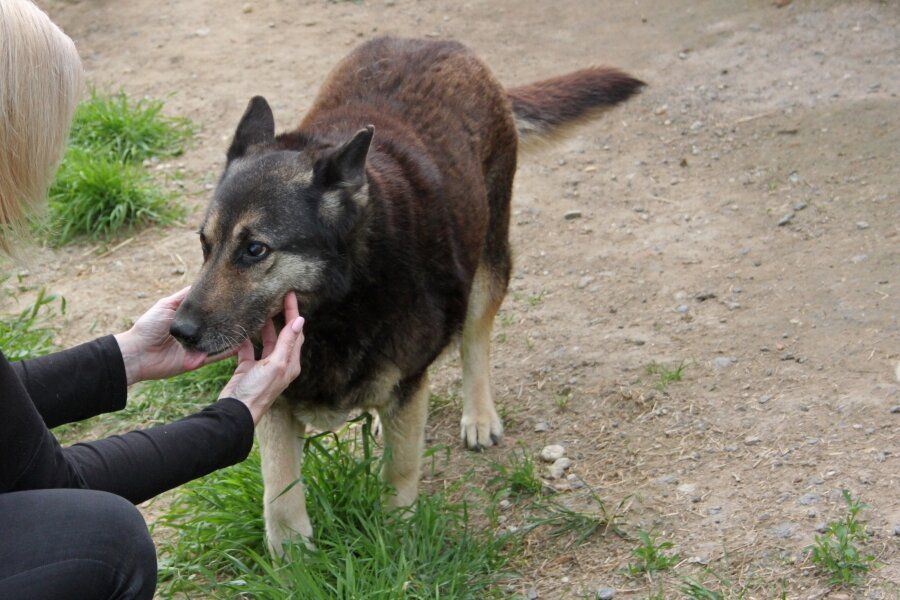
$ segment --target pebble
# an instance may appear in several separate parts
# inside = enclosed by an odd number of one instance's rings
[[[583,289],[587,287],[596,280],[594,276],[586,275],[580,279],[577,285],[577,289]]]
[[[596,596],[598,600],[612,600],[615,596],[615,589],[606,587],[602,587],[597,590],[597,596]]]
[[[251,13],[253,10],[253,5],[248,3],[244,4],[242,8],[242,12],[245,14]]]
[[[798,500],[801,505],[810,505],[815,503],[819,501],[820,497],[817,493],[808,492],[810,493],[803,494]]]
[[[209,28],[204,27],[198,29],[194,31],[194,35],[198,37],[204,37],[208,36],[210,32]]]
[[[502,499],[498,504],[499,508],[503,510],[509,509],[512,505],[512,503],[507,499]]]
[[[774,535],[779,538],[786,539],[792,537],[794,533],[797,528],[797,524],[790,522],[784,522],[774,526],[771,530]]]
[[[545,432],[549,430],[549,424],[545,421],[540,421],[535,424],[534,428],[534,432]]]
[[[859,221],[857,222],[856,223],[856,227],[861,230],[864,230],[869,228],[870,226],[868,222],[864,221]]]
[[[800,201],[802,202],[797,203],[793,206],[793,210],[796,211],[800,211],[805,209],[809,205],[805,202]]]
[[[677,489],[680,492],[684,494],[693,494],[696,490],[697,486],[693,483],[683,483],[678,486]]]
[[[727,368],[733,365],[737,360],[733,357],[716,357],[713,361],[714,368],[721,369]]]
[[[764,404],[770,401],[772,397],[771,395],[763,395],[758,398],[758,402],[761,404]]]
[[[562,446],[557,444],[553,444],[544,447],[540,453],[540,458],[545,462],[552,463],[561,458],[565,455],[565,448]]]
[[[900,524],[895,524],[893,530],[893,535],[896,536],[900,536]]]
[[[744,438],[744,443],[747,445],[755,445],[760,443],[762,439],[757,436],[748,436]]]
[[[538,592],[533,588],[532,588],[527,591],[527,596],[528,600],[537,600],[539,597]]]
[[[550,479],[559,479],[563,478],[565,471],[571,467],[574,461],[566,457],[561,457],[554,461],[554,462],[549,469]]]
[[[682,305],[678,305],[675,309],[676,312],[683,314],[687,313],[689,311],[689,307],[687,305],[681,304]]]
[[[570,210],[565,212],[563,216],[565,220],[573,220],[578,219],[582,217],[582,212],[578,210]]]
[[[787,213],[783,216],[781,218],[777,223],[778,226],[784,226],[790,223],[794,218],[796,214],[792,211]]]
[[[894,405],[890,410],[891,413],[894,414],[900,414],[900,405]]]
[[[566,476],[566,479],[569,483],[570,489],[579,489],[585,487],[586,485],[582,479],[576,474],[573,473]]]

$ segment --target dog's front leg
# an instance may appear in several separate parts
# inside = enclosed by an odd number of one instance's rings
[[[388,506],[408,506],[414,503],[417,497],[422,455],[424,444],[424,432],[427,416],[429,392],[427,377],[424,373],[415,383],[403,384],[396,397],[383,408],[379,410],[386,457],[382,474],[385,481],[396,490],[396,494],[388,499]]]
[[[268,547],[273,556],[282,556],[284,552],[283,543],[299,540],[309,543],[312,534],[312,530],[305,503],[305,490],[301,480],[302,453],[305,424],[296,420],[286,400],[279,398],[268,412],[261,419],[258,430],[262,463],[262,471],[264,487],[264,518]]]

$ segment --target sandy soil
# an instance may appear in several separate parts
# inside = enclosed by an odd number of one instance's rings
[[[521,83],[600,62],[624,68],[650,83],[644,94],[561,144],[523,158],[517,182],[513,236],[517,259],[514,282],[495,333],[494,385],[507,422],[506,448],[561,443],[575,462],[572,470],[612,505],[627,497],[626,529],[655,528],[689,560],[678,571],[702,575],[703,563],[738,587],[755,584],[749,598],[774,598],[783,582],[789,598],[897,598],[900,593],[900,461],[898,404],[900,235],[900,8],[893,2],[796,1],[780,9],[767,2],[692,1],[520,0],[322,2],[314,0],[68,2],[41,3],[77,43],[93,82],[167,100],[167,111],[190,117],[203,129],[186,155],[157,169],[185,170],[183,201],[196,210],[185,226],[145,232],[101,257],[88,245],[38,253],[29,260],[29,282],[65,295],[69,303],[66,344],[121,328],[157,297],[187,284],[199,266],[201,253],[193,232],[237,120],[251,94],[263,94],[272,103],[280,129],[296,124],[330,67],[357,42],[380,33],[457,38],[475,48],[505,83]],[[529,538],[526,564],[512,589],[544,598],[581,597],[607,585],[621,597],[646,597],[657,585],[621,574],[634,543],[608,534],[577,547],[536,534]],[[867,501],[872,548],[883,565],[857,590],[835,590],[801,557],[817,526],[839,514],[843,487]],[[443,476],[487,463],[456,445],[457,411],[439,412],[429,423],[430,443],[451,445],[453,464]],[[644,367],[653,362],[686,366],[684,380],[658,391]],[[458,368],[448,363],[437,369],[435,391],[450,396],[458,389]],[[564,501],[577,496],[565,481],[553,483]],[[669,576],[666,596],[677,596],[678,580]],[[506,525],[523,517],[513,509]]]

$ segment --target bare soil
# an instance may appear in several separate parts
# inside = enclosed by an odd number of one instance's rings
[[[516,0],[323,2],[319,0],[64,2],[39,2],[76,41],[93,83],[167,100],[167,111],[191,118],[202,130],[184,157],[152,167],[186,176],[174,184],[193,213],[184,226],[144,231],[99,256],[92,245],[39,251],[27,261],[30,282],[66,296],[69,307],[62,343],[72,343],[124,327],[156,298],[190,283],[201,261],[194,228],[222,164],[228,141],[250,95],[266,95],[283,130],[297,123],[332,65],[356,43],[378,34],[456,38],[475,48],[503,82],[519,84],[596,63],[618,66],[649,82],[643,94],[562,142],[521,158],[514,203],[515,277],[495,330],[494,382],[507,430],[505,448],[490,450],[487,459],[500,459],[519,443],[537,452],[544,444],[563,444],[577,474],[612,506],[626,498],[625,530],[653,529],[674,542],[686,561],[677,572],[702,577],[704,564],[752,598],[774,598],[784,585],[788,598],[900,598],[900,435],[900,328],[900,118],[900,5],[894,2],[797,1],[780,8],[769,2],[694,1]],[[528,537],[526,561],[511,589],[545,598],[582,598],[603,586],[615,587],[619,597],[647,597],[663,581],[666,597],[677,597],[678,577],[627,578],[622,571],[636,542],[609,533],[578,547],[538,531]],[[873,550],[882,565],[856,590],[833,589],[802,555],[819,525],[842,513],[841,488],[863,497]],[[429,421],[429,442],[452,448],[452,465],[438,476],[426,475],[426,488],[474,467],[487,478],[485,457],[466,452],[457,443],[458,410],[443,410]],[[658,390],[646,365],[685,365],[684,380]],[[452,361],[437,368],[434,392],[455,398],[459,369]],[[564,503],[579,497],[566,480],[548,482]],[[525,511],[513,508],[503,526],[520,525]],[[544,420],[549,431],[533,431]]]

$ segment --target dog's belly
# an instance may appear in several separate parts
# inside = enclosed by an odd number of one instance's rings
[[[344,392],[335,392],[331,395],[319,393],[315,398],[310,398],[308,383],[301,378],[296,381],[284,392],[283,396],[290,404],[295,418],[320,430],[333,430],[341,426],[354,409],[381,409],[396,401],[396,390],[403,378],[402,372],[395,365],[387,365]],[[339,389],[338,386],[330,386],[330,389]]]

